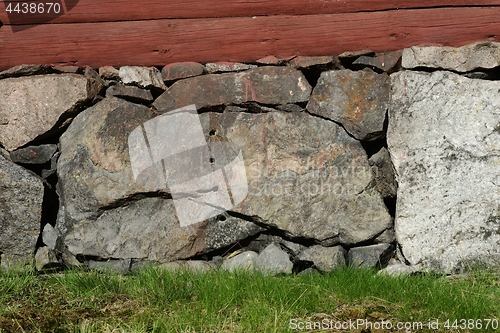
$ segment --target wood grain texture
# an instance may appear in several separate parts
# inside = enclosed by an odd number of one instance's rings
[[[76,24],[43,24],[15,33],[4,26],[0,30],[0,69],[6,69],[16,65],[29,63],[56,64],[99,67],[105,65],[161,65],[181,61],[211,62],[216,61],[243,61],[250,62],[268,55],[284,58],[291,55],[313,56],[318,55],[336,55],[342,52],[365,49],[380,51],[396,50],[414,45],[431,44],[457,46],[481,40],[500,41],[500,9],[493,7],[447,8],[294,16],[288,15],[278,16],[244,17],[175,20],[171,19],[123,22],[111,22]]]
[[[311,15],[378,11],[402,9],[417,9],[438,7],[489,6],[500,6],[500,0],[409,0],[405,1],[401,0],[200,0],[180,1],[150,0],[143,2],[135,0],[66,0],[62,3],[65,15],[54,15],[50,17],[46,14],[24,14],[15,15],[15,19],[12,23],[4,9],[0,11],[0,20],[5,24],[33,24],[42,22],[61,23],[80,23],[136,20],[210,18],[263,16],[276,15]],[[1,8],[11,2],[15,8],[16,3],[24,1],[16,0],[14,1],[2,1]],[[46,2],[39,0],[32,0],[36,2]],[[46,0],[50,1],[62,1],[56,0]]]

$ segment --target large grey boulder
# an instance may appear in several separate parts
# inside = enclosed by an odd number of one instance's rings
[[[388,74],[379,74],[369,71],[361,71],[355,72],[348,70],[322,72],[320,77],[307,106],[307,110],[312,113],[332,120],[341,123],[350,134],[360,140],[375,140],[384,136],[384,123],[389,102],[390,86],[390,80]]]
[[[379,193],[370,187],[374,176],[369,165],[366,153],[359,142],[351,137],[338,125],[333,122],[301,112],[271,112],[265,113],[226,112],[222,113],[203,113],[200,117],[205,132],[213,134],[210,140],[230,141],[241,148],[246,170],[248,185],[248,195],[242,203],[232,209],[236,212],[242,214],[254,220],[282,230],[292,236],[319,240],[323,245],[354,244],[370,240],[392,226],[392,220]]]
[[[197,224],[184,227],[180,225],[169,189],[166,185],[152,188],[135,181],[131,166],[128,144],[128,139],[131,132],[155,115],[149,108],[113,97],[109,97],[78,115],[60,139],[61,153],[58,163],[59,189],[61,200],[61,209],[56,226],[62,243],[72,255],[84,255],[102,258],[151,260],[161,262],[168,262],[186,258],[230,245],[240,240],[257,233],[263,229],[253,223],[233,216],[215,217]]]
[[[403,50],[402,62],[402,66],[407,69],[420,68],[432,68],[452,70],[458,72],[467,72],[479,69],[490,69],[500,66],[500,43],[490,42],[479,42],[456,48],[452,47],[430,46],[422,47],[416,46],[409,48]]]
[[[96,80],[73,74],[53,74],[15,78],[0,80],[0,144],[10,151],[22,146],[54,129],[57,129],[57,124],[65,116],[77,110],[85,103],[90,100],[102,89],[102,85]]]
[[[398,191],[395,227],[398,241],[407,260],[418,269],[438,270],[449,273],[459,271],[478,262],[494,263],[500,261],[500,170],[500,113],[499,82],[468,79],[453,73],[443,72],[425,73],[408,71],[391,75],[393,84],[387,139],[399,186]]]
[[[311,87],[302,73],[295,69],[288,67],[276,67],[271,66],[257,68],[237,73],[212,74],[194,77],[182,80],[176,82],[154,102],[154,106],[163,113],[188,105],[195,104],[198,109],[212,106],[243,103],[252,101],[264,104],[283,104],[307,101],[311,92]]]
[[[40,224],[42,209],[42,204],[44,189],[42,181],[37,177],[33,175],[26,170],[6,159],[0,155],[0,261],[2,266],[6,266],[20,262],[32,260],[34,255],[36,243],[40,232]]]

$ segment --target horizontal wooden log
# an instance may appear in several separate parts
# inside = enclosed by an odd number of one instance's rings
[[[30,63],[75,65],[96,67],[106,65],[163,65],[174,62],[183,61],[211,62],[216,61],[252,61],[271,54],[282,58],[292,55],[312,56],[319,55],[336,55],[345,51],[368,49],[379,51],[397,50],[414,45],[433,44],[457,46],[481,40],[500,41],[500,10],[496,8],[476,8],[426,9],[298,16],[280,16],[176,20],[158,20],[77,24],[45,24],[15,33],[3,26],[0,30],[0,69],[6,69],[16,65]]]
[[[6,24],[32,24],[49,22],[54,23],[80,23],[137,20],[189,18],[204,18],[243,17],[277,15],[311,15],[376,11],[400,9],[471,6],[500,6],[500,0],[406,0],[348,0],[344,1],[326,0],[206,0],[175,1],[151,0],[143,2],[135,0],[57,0],[62,6],[62,12],[54,14],[54,6],[47,15],[48,5],[43,6],[44,14],[18,13],[12,11],[10,16],[5,10],[0,10],[0,21]],[[10,2],[11,9],[16,8],[17,2],[21,4],[20,11],[25,1],[17,0],[13,1],[1,1],[6,8]],[[31,2],[48,4],[46,0],[36,0]]]

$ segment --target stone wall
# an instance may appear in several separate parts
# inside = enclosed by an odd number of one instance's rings
[[[0,260],[3,267],[35,258],[38,270],[73,266],[126,271],[148,264],[197,267],[254,267],[275,273],[315,269],[326,272],[342,264],[384,268],[392,257],[408,270],[427,270],[458,273],[480,263],[496,266],[500,261],[500,134],[500,45],[487,42],[457,48],[417,47],[384,54],[365,51],[332,56],[283,59],[268,57],[250,64],[230,63],[177,63],[158,68],[130,67],[77,68],[39,65],[21,66],[0,73]],[[177,152],[175,159],[160,156],[158,149]],[[205,186],[207,175],[213,176],[212,187]],[[177,123],[182,114],[189,116],[189,122]],[[198,112],[184,113],[190,105]],[[225,196],[232,200],[222,205]]]

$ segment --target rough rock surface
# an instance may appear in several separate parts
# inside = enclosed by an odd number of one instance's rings
[[[12,77],[17,77],[35,75],[45,74],[51,72],[51,66],[36,64],[38,65],[22,65],[16,66],[7,70],[0,72],[0,79]]]
[[[368,268],[381,268],[385,266],[388,262],[390,258],[394,255],[394,246],[391,244],[377,244],[368,246],[358,247],[350,249],[347,255],[347,261],[350,266]]]
[[[299,254],[297,258],[302,261],[308,261],[313,262],[316,268],[324,272],[328,272],[346,263],[345,257],[346,253],[342,246],[326,247],[316,245],[308,248]]]
[[[205,113],[200,116],[205,133],[212,133],[208,140],[232,142],[241,148],[245,163],[248,186],[248,196],[241,204],[233,208],[234,211],[282,230],[294,236],[316,239],[324,245],[345,244],[354,244],[370,240],[392,226],[392,221],[380,195],[376,190],[368,188],[374,177],[368,162],[366,154],[360,143],[351,137],[339,126],[333,122],[309,115],[303,112],[271,112],[265,113],[225,112],[221,113]]]
[[[235,217],[213,218],[207,221],[186,227],[181,227],[168,188],[159,188],[155,190],[139,186],[134,180],[130,163],[127,140],[130,132],[156,115],[146,107],[112,97],[104,100],[78,115],[60,139],[61,153],[58,163],[59,191],[62,203],[61,212],[57,225],[62,240],[72,254],[88,255],[103,258],[131,258],[167,262],[186,258],[215,249],[230,245],[235,242],[257,233],[263,229],[253,223]]]
[[[358,58],[353,62],[353,66],[358,67],[368,67],[378,72],[384,72],[391,73],[397,70],[398,65],[402,57],[402,51],[395,51],[382,54],[376,57],[362,56]]]
[[[246,251],[239,254],[227,260],[222,264],[221,268],[229,271],[242,270],[251,270],[255,269],[257,259],[259,255],[253,251]]]
[[[275,245],[271,244],[263,250],[256,259],[256,267],[263,272],[274,275],[282,273],[288,274],[292,273],[293,265],[289,258],[288,254]]]
[[[234,73],[204,75],[175,82],[170,88],[155,101],[154,105],[160,112],[165,112],[189,105],[195,104],[198,109],[212,106],[228,104],[237,104],[252,101],[267,104],[283,104],[307,101],[311,91],[311,87],[302,73],[295,69],[288,67],[278,67],[271,66],[257,68],[242,72]]]
[[[395,226],[397,237],[406,258],[411,264],[419,268],[448,272],[457,272],[478,262],[496,263],[500,261],[500,174],[498,170],[500,163],[500,115],[499,82],[468,79],[453,73],[437,71],[433,73],[407,72],[392,74],[393,86],[387,140],[399,185]]]
[[[397,184],[394,172],[394,170],[388,150],[384,146],[376,153],[369,158],[369,163],[374,173],[375,177],[375,188],[381,193],[382,197],[387,198],[395,198],[397,193]]]
[[[330,67],[331,70],[333,66],[334,67],[338,67],[339,63],[337,59],[333,56],[306,57],[302,56],[298,56],[289,61],[289,65],[298,68],[306,68],[318,66],[321,67]]]
[[[164,66],[161,72],[164,81],[171,81],[190,77],[197,76],[203,74],[204,70],[204,66],[198,63],[194,62],[184,62],[182,63],[174,63]]]
[[[160,72],[157,68],[153,67],[124,66],[119,68],[119,76],[124,84],[131,84],[136,85],[143,88],[152,88],[152,87],[161,89],[166,91],[166,87],[164,83]]]
[[[10,151],[22,146],[53,129],[62,116],[76,110],[82,105],[94,97],[103,87],[95,80],[86,78],[80,75],[70,74],[46,75],[5,79],[0,81],[0,144]]]
[[[414,46],[403,50],[402,62],[402,66],[408,69],[417,68],[431,68],[451,70],[458,72],[467,72],[479,69],[489,69],[500,66],[500,43],[488,42],[480,42],[472,44],[466,45],[458,48],[433,46],[421,47]]]
[[[38,249],[35,256],[35,266],[38,271],[48,270],[53,268],[60,267],[60,263],[56,257],[54,251],[50,249],[46,246],[45,246]]]
[[[150,91],[133,86],[118,85],[114,85],[106,90],[106,96],[111,97],[109,96],[114,96],[126,99],[134,102],[143,103],[153,102],[153,97]]]
[[[307,106],[307,110],[313,114],[341,123],[349,133],[359,140],[374,140],[383,137],[385,116],[388,108],[390,91],[390,81],[389,76],[368,71],[361,71],[355,72],[348,70],[322,72],[320,77]]]
[[[42,181],[21,167],[11,162],[0,156],[0,255],[1,265],[4,266],[16,262],[32,260],[35,251],[35,247],[40,230],[40,223],[44,190]]]
[[[53,144],[48,144],[44,145],[36,146],[31,146],[24,148],[19,149],[14,151],[9,154],[13,162],[17,163],[32,164],[43,164],[51,160],[51,159],[57,150],[57,145]]]
[[[219,62],[217,63],[206,63],[205,66],[204,66],[208,73],[212,74],[216,73],[229,72],[235,72],[247,70],[252,69],[258,67],[255,65],[241,63],[227,62]]]

